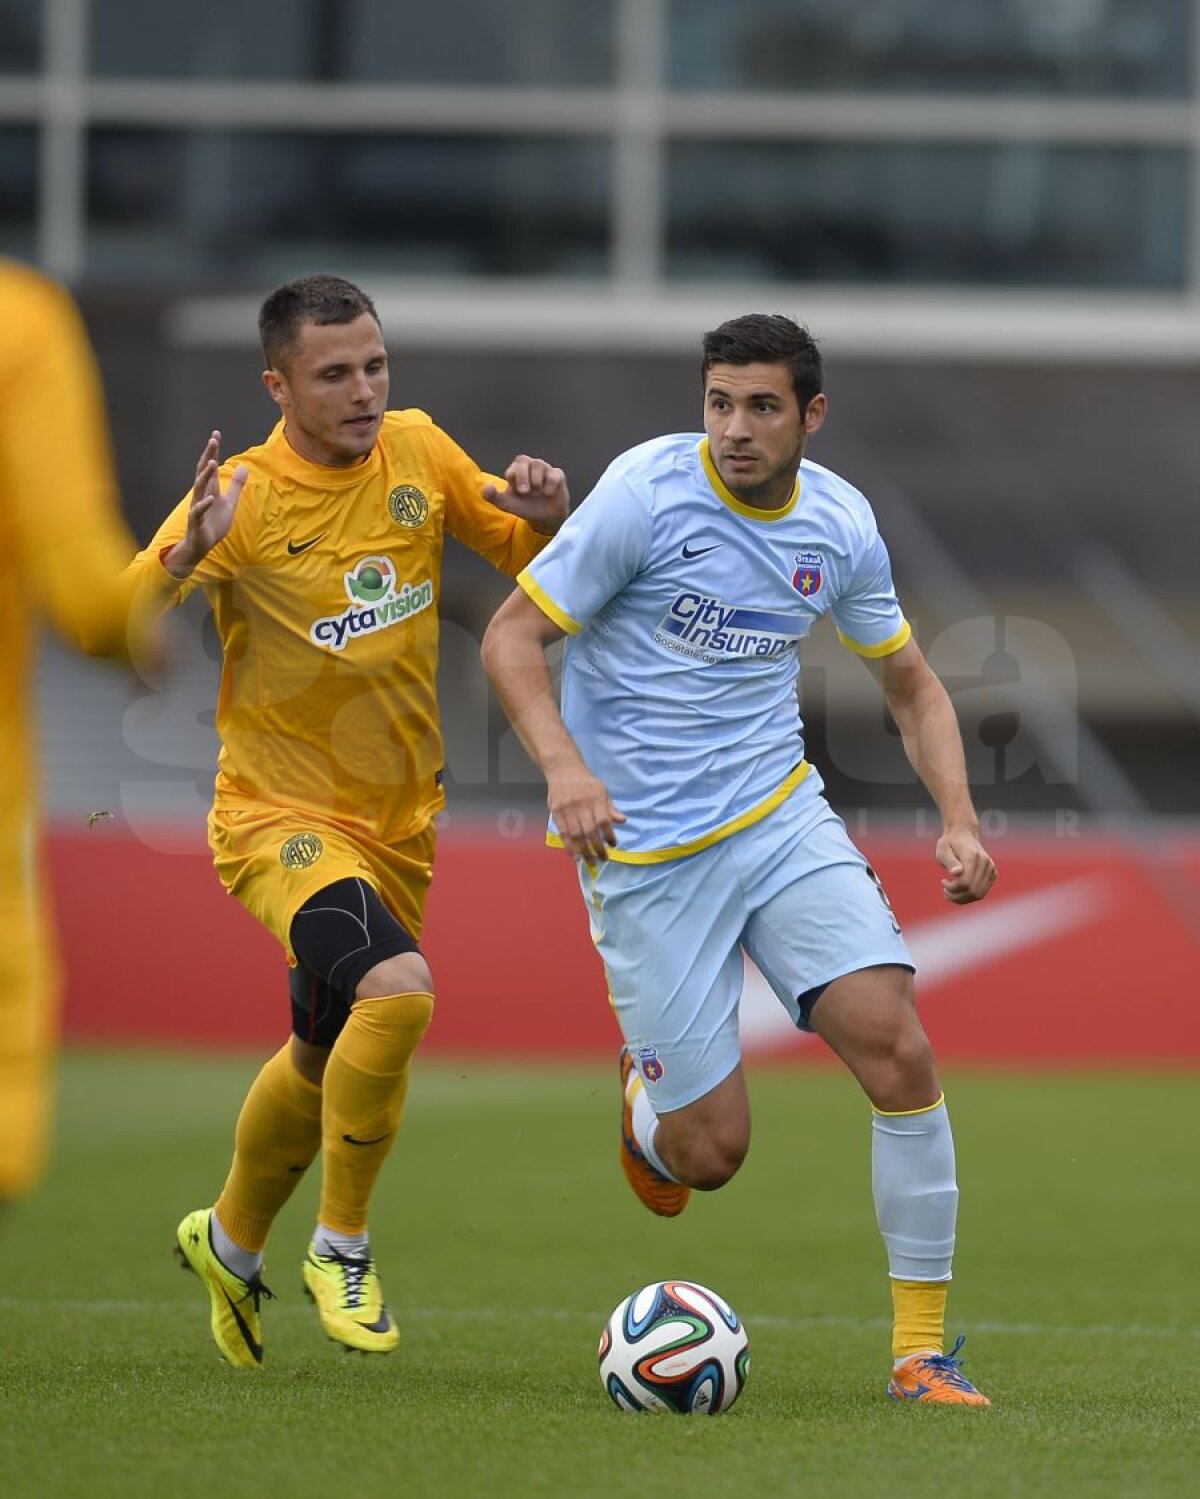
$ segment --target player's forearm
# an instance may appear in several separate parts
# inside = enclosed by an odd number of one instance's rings
[[[978,822],[968,783],[961,734],[953,706],[942,684],[931,674],[912,697],[889,699],[889,707],[901,734],[906,754],[938,810],[944,828],[967,828],[977,832]]]
[[[500,701],[524,748],[547,779],[564,769],[582,767],[584,762],[562,719],[558,708],[542,642],[534,637],[494,623],[485,635],[481,653],[484,666]]]
[[[186,581],[203,557],[203,553],[198,553],[195,545],[186,536],[162,555],[162,564],[170,575],[179,581]]]

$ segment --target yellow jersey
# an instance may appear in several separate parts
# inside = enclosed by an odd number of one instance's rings
[[[61,287],[24,267],[0,261],[0,1171],[0,1199],[24,1194],[38,1181],[45,1160],[51,1107],[51,1065],[56,1028],[55,966],[35,854],[36,803],[32,689],[33,644],[41,619],[47,619],[67,641],[92,654],[124,654],[131,589],[124,571],[135,546],[121,519],[100,385],[90,344],[73,301]]]
[[[280,421],[265,443],[223,462],[222,488],[240,463],[250,469],[231,530],[182,584],[168,574],[161,559],[186,533],[190,495],[179,504],[131,566],[139,587],[175,603],[199,585],[210,603],[225,654],[215,720],[221,743],[214,801],[219,811],[260,803],[322,814],[388,843],[417,834],[445,802],[441,784],[443,753],[436,694],[441,564],[446,532],[514,578],[549,539],[482,498],[488,480],[504,490],[505,481],[485,472],[421,410],[387,411],[376,444],[364,462],[345,468],[318,465],[295,453]]]
[[[48,619],[66,640],[92,655],[124,654],[131,590],[123,571],[136,547],[121,518],[101,387],[89,341],[72,299],[62,288],[26,267],[0,261],[0,786],[0,896],[23,884],[34,798],[31,678],[34,639],[41,618]]]

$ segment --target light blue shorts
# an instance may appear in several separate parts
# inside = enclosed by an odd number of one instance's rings
[[[757,823],[696,854],[659,864],[637,865],[609,861],[579,870],[594,940],[605,964],[612,1005],[656,1112],[669,1112],[698,1100],[729,1075],[739,1062],[738,1007],[743,981],[743,950],[751,957],[799,1029],[808,1029],[809,992],[857,969],[887,964],[915,967],[879,881],[822,795],[803,784],[781,807]]]

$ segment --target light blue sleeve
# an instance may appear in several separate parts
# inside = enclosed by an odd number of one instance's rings
[[[647,546],[650,528],[650,495],[635,489],[621,473],[611,466],[550,542],[519,575],[517,581],[533,601],[567,634],[577,634],[639,571]]]
[[[842,643],[860,655],[875,658],[891,654],[906,644],[911,635],[911,628],[905,619],[896,594],[887,549],[874,525],[852,574],[849,587],[836,598],[830,610]]]

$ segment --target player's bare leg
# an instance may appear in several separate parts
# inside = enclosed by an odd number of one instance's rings
[[[727,1183],[741,1167],[749,1148],[751,1123],[749,1099],[740,1062],[723,1081],[694,1103],[659,1116],[655,1142],[660,1158],[672,1176],[697,1190],[713,1191]]]
[[[683,1108],[655,1115],[629,1053],[623,1049],[621,1072],[623,1100],[621,1163],[629,1183],[642,1202],[660,1216],[674,1216],[683,1210],[692,1188],[707,1191],[718,1189],[736,1173],[745,1157],[750,1139],[750,1108],[741,1065],[704,1097]]]
[[[854,1073],[873,1105],[872,1179],[877,1217],[887,1249],[893,1302],[893,1375],[887,1391],[894,1399],[981,1406],[990,1403],[958,1372],[960,1339],[948,1356],[944,1350],[945,1307],[951,1274],[958,1198],[953,1140],[931,1048],[915,1008],[912,977],[907,968],[883,965],[851,973],[832,982],[813,1006],[809,1023]]]

